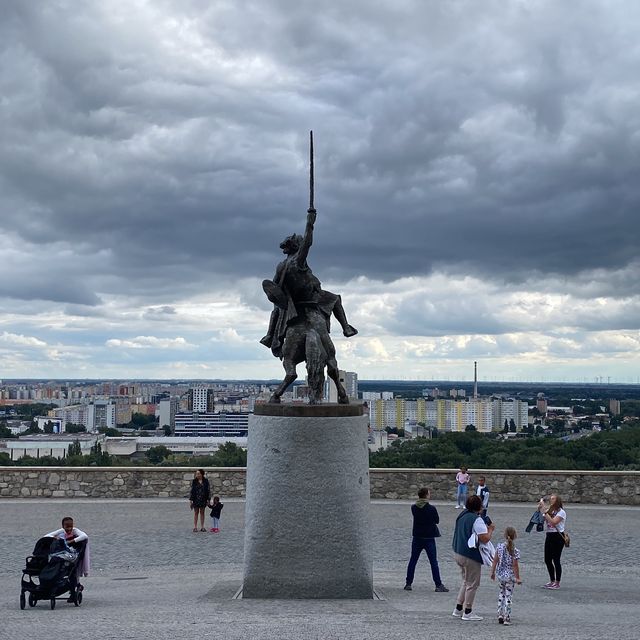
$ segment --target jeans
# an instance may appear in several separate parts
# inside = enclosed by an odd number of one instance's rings
[[[466,503],[467,495],[467,491],[468,489],[467,484],[458,484],[457,493],[457,504],[464,507]]]
[[[436,543],[434,538],[426,538],[412,537],[412,544],[411,555],[407,569],[406,584],[411,585],[414,579],[415,569],[422,550],[426,551],[430,564],[432,577],[436,587],[442,585],[437,558]]]
[[[219,528],[219,523],[220,519],[215,517],[212,517],[212,528],[217,529]]]

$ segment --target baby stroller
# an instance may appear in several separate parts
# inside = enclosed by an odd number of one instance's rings
[[[73,603],[76,607],[81,605],[83,586],[77,581],[77,571],[85,550],[85,542],[78,543],[74,548],[69,547],[65,540],[48,537],[43,537],[37,541],[32,554],[26,558],[21,581],[20,608],[25,609],[27,600],[30,607],[34,607],[39,600],[49,600],[51,609],[55,608],[57,599],[65,593],[69,593],[68,602]]]

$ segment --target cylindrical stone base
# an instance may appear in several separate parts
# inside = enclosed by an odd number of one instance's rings
[[[249,421],[243,598],[309,599],[314,598],[373,598],[373,560],[369,538],[370,524],[369,515],[370,495],[368,461],[367,421],[358,405],[258,405]]]

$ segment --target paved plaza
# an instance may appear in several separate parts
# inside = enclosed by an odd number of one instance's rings
[[[512,627],[498,626],[495,620],[496,588],[485,569],[473,611],[486,617],[483,622],[464,622],[451,616],[459,579],[450,548],[453,523],[458,512],[451,504],[435,502],[441,517],[442,538],[437,541],[441,572],[450,593],[434,593],[426,555],[419,562],[413,592],[403,591],[405,569],[410,547],[411,517],[408,502],[377,501],[371,505],[375,589],[381,599],[368,601],[252,601],[233,598],[242,584],[244,501],[225,500],[220,534],[191,533],[191,517],[186,500],[31,500],[0,500],[0,638],[43,640],[63,637],[124,640],[131,638],[160,640],[177,638],[266,639],[324,639],[503,638],[558,640],[614,638],[620,640],[640,638],[638,615],[640,596],[639,507],[568,506],[568,528],[572,537],[572,547],[564,552],[562,589],[551,592],[539,587],[548,579],[542,562],[544,534],[523,532],[534,506],[495,503],[489,511],[500,532],[508,524],[518,528],[524,584],[515,590]],[[85,580],[84,602],[79,609],[60,601],[53,612],[45,601],[21,612],[18,605],[20,576],[24,561],[40,534],[57,528],[63,515],[73,515],[77,525],[91,536],[93,574]],[[309,505],[310,514],[321,524],[323,511],[331,505]]]

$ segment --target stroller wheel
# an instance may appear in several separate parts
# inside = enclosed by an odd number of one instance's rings
[[[20,609],[24,610],[26,605],[26,598],[24,592],[21,592],[20,597]]]
[[[30,607],[32,607],[36,606],[37,602],[37,599],[31,592],[28,597],[28,603]]]
[[[51,610],[55,609],[56,604],[56,600],[53,596],[50,600],[50,606]]]
[[[83,597],[81,591],[77,591],[74,603],[76,607],[80,606],[82,602]]]

